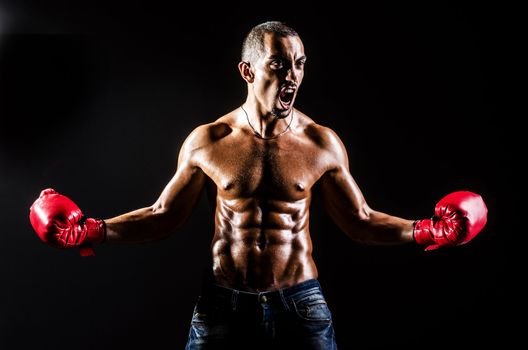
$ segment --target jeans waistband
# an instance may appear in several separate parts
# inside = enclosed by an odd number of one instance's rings
[[[259,292],[250,292],[231,288],[212,283],[207,285],[203,292],[202,296],[207,299],[212,299],[225,305],[228,304],[234,310],[236,309],[256,307],[260,304],[266,304],[282,306],[286,309],[290,309],[290,300],[298,294],[304,293],[312,289],[320,289],[320,282],[316,279],[310,279],[290,287],[282,288],[275,290]]]

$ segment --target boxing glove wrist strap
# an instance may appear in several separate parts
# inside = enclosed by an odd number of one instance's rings
[[[420,245],[427,245],[435,243],[434,237],[431,231],[431,227],[434,221],[430,219],[425,219],[423,220],[415,220],[413,224],[413,238],[416,243]]]
[[[87,218],[84,223],[86,226],[87,231],[86,237],[83,243],[79,248],[81,256],[94,256],[95,254],[93,249],[92,244],[99,244],[103,243],[106,239],[106,224],[104,220],[91,218]]]

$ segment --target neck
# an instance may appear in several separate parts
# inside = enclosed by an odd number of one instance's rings
[[[264,139],[270,139],[278,137],[285,133],[290,129],[291,123],[293,120],[293,108],[286,118],[279,118],[270,112],[266,113],[259,112],[259,110],[255,106],[251,107],[248,103],[244,103],[241,107],[243,113],[250,128],[257,137]]]

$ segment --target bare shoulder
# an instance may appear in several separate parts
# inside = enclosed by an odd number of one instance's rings
[[[181,147],[178,158],[178,163],[180,164],[184,163],[197,165],[203,157],[203,155],[209,153],[216,143],[232,133],[233,129],[232,124],[230,121],[232,119],[231,112],[210,123],[202,124],[196,127],[188,134]]]
[[[188,150],[195,150],[204,148],[217,142],[230,134],[233,130],[231,119],[232,119],[231,112],[210,123],[203,124],[198,126],[193,130],[190,133],[187,137],[184,143],[184,147]]]
[[[342,155],[345,150],[343,143],[337,133],[332,129],[316,122],[311,118],[300,112],[296,111],[298,118],[298,128],[310,141],[315,143],[319,147],[336,155]]]

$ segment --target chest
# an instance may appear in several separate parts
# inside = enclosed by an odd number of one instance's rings
[[[220,142],[207,152],[202,155],[203,160],[201,166],[204,171],[215,183],[219,192],[226,198],[235,198],[257,196],[287,200],[297,200],[306,197],[313,185],[325,170],[326,164],[323,153],[310,143],[291,138],[271,141],[267,141],[255,139],[227,140]]]

